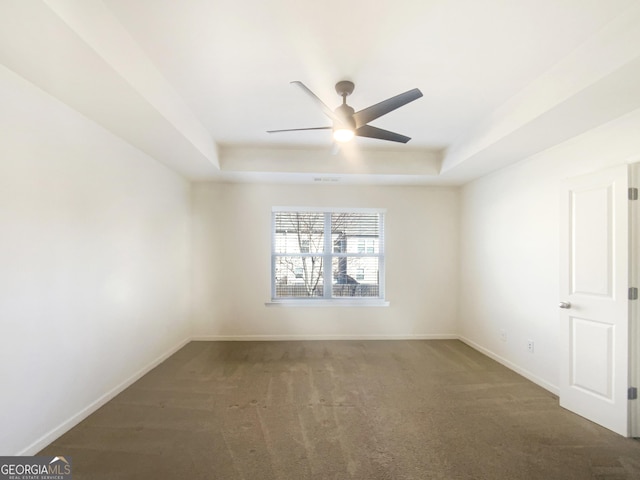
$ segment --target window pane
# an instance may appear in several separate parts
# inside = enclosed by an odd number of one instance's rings
[[[276,253],[322,253],[324,250],[324,213],[293,212],[278,212],[274,213],[275,243],[274,247]]]
[[[376,213],[332,213],[331,218],[333,253],[371,253],[375,254],[380,253],[380,215]]]
[[[335,297],[379,297],[379,280],[378,257],[350,257],[334,258],[332,264],[332,295]]]
[[[276,256],[275,261],[275,290],[277,298],[291,298],[323,296],[323,278],[322,257],[280,256]]]

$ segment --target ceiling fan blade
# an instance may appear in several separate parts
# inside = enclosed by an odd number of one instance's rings
[[[401,143],[407,143],[411,138],[400,134],[368,125],[363,125],[355,130],[355,135],[358,136],[390,141]]]
[[[326,126],[328,127],[316,127],[304,128],[288,129],[272,130],[266,132],[268,133],[277,133],[284,132],[297,131],[318,130],[330,130],[334,127]]]
[[[392,111],[417,99],[423,96],[422,92],[417,88],[413,89],[390,98],[376,104],[354,113],[353,118],[356,124],[356,129]]]
[[[343,122],[326,104],[305,85],[300,81],[292,81],[291,84],[296,84],[306,92],[321,108],[325,114],[331,119],[338,123],[342,124]]]

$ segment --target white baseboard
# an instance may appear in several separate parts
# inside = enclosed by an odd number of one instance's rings
[[[457,336],[458,339],[472,348],[510,369],[557,396],[559,396],[559,387],[544,380],[504,358],[489,350],[462,336]]]
[[[433,340],[456,339],[460,337],[455,334],[389,334],[385,335],[381,334],[377,335],[349,334],[331,335],[322,334],[314,335],[304,334],[298,335],[283,334],[279,335],[196,335],[192,337],[192,341],[299,341],[322,340]]]
[[[143,376],[161,363],[182,348],[192,340],[188,337],[138,371],[127,379],[103,395],[86,407],[56,427],[45,434],[30,445],[14,455],[21,456],[32,456],[50,444],[97,410]]]

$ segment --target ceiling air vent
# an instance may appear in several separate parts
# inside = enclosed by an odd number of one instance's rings
[[[313,178],[314,182],[320,182],[324,183],[333,182],[338,182],[340,178],[336,177],[315,177]]]

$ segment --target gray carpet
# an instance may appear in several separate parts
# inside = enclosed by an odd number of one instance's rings
[[[313,479],[414,480],[435,479],[577,479],[640,479],[640,442],[621,437],[558,407],[558,398],[458,341],[322,341],[314,342],[192,342],[40,453],[73,457],[73,479],[221,479],[228,480]]]

